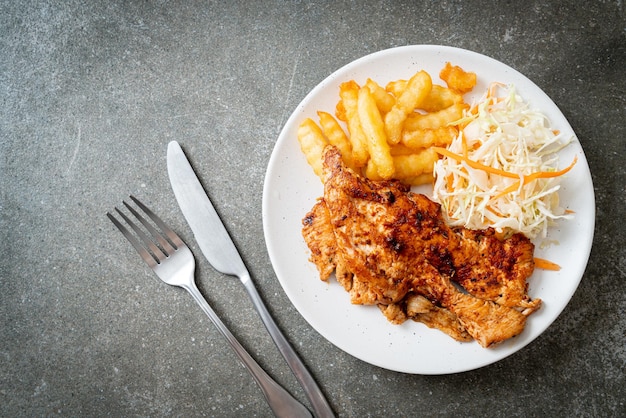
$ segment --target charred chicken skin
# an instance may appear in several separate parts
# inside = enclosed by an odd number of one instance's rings
[[[541,301],[527,295],[527,279],[533,271],[533,244],[520,233],[501,238],[493,229],[478,231],[449,227],[442,216],[440,206],[423,195],[412,193],[407,186],[395,181],[375,182],[360,176],[345,166],[336,147],[328,146],[323,153],[324,179],[324,194],[303,220],[303,237],[311,252],[311,261],[317,266],[322,280],[328,280],[334,271],[338,281],[350,294],[352,304],[377,305],[391,322],[399,323],[412,319],[441,330],[459,341],[477,340],[483,347],[489,347],[522,333],[528,315],[540,307]]]

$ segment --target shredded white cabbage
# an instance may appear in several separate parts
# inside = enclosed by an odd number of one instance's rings
[[[466,125],[447,149],[455,154],[467,157],[466,159],[445,156],[436,163],[434,168],[435,180],[433,198],[442,205],[443,212],[450,224],[475,229],[493,227],[500,231],[510,229],[521,232],[531,239],[539,236],[546,237],[548,227],[556,220],[571,217],[559,204],[558,192],[562,176],[534,179],[524,184],[524,178],[538,172],[557,172],[558,157],[557,152],[570,143],[573,138],[565,138],[550,128],[548,118],[538,111],[529,109],[528,104],[517,94],[514,85],[499,85],[493,85],[461,122]],[[501,170],[517,175],[513,178],[492,173],[472,163],[473,169],[468,160],[497,170]]]

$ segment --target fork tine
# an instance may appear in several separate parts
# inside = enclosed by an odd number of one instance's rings
[[[155,228],[140,214],[131,206],[123,200],[123,203],[132,214],[140,221],[153,237],[157,240],[161,247],[164,251],[166,256],[172,255],[176,249],[163,237],[162,233]],[[144,204],[142,207],[149,210]]]
[[[174,245],[177,249],[183,247],[185,245],[181,238],[171,229],[153,212],[146,206],[134,196],[130,195],[130,198],[145,212],[166,235]]]
[[[146,250],[129,230],[111,214],[112,213],[107,212],[107,216],[112,222],[120,231],[124,236],[133,246],[137,251],[144,261],[152,268],[156,267],[158,264],[157,260]]]
[[[137,235],[141,241],[145,249],[149,250],[154,258],[159,265],[161,261],[168,256],[154,243],[152,239],[145,234],[139,227],[139,226],[130,219],[121,211],[117,208],[115,208],[119,214],[134,231]]]

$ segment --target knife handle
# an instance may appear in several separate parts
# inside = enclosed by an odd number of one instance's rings
[[[315,416],[319,418],[334,418],[335,416],[323,393],[306,367],[292,347],[286,339],[271,316],[254,285],[247,270],[245,274],[239,277],[250,297],[266,328],[297,379],[303,388],[307,397],[311,403]]]

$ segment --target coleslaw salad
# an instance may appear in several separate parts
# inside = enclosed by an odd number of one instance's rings
[[[435,148],[444,157],[437,161],[434,168],[435,180],[433,198],[442,205],[443,213],[450,225],[478,229],[492,227],[501,232],[512,230],[520,232],[530,238],[547,236],[548,227],[553,225],[560,219],[570,219],[574,214],[560,206],[558,192],[562,177],[576,164],[576,159],[564,169],[558,169],[559,161],[558,152],[573,141],[573,137],[566,138],[559,132],[552,129],[546,116],[530,107],[517,92],[514,85],[493,83],[482,98],[468,110],[463,118],[455,123],[459,126],[459,134],[448,148]]]

